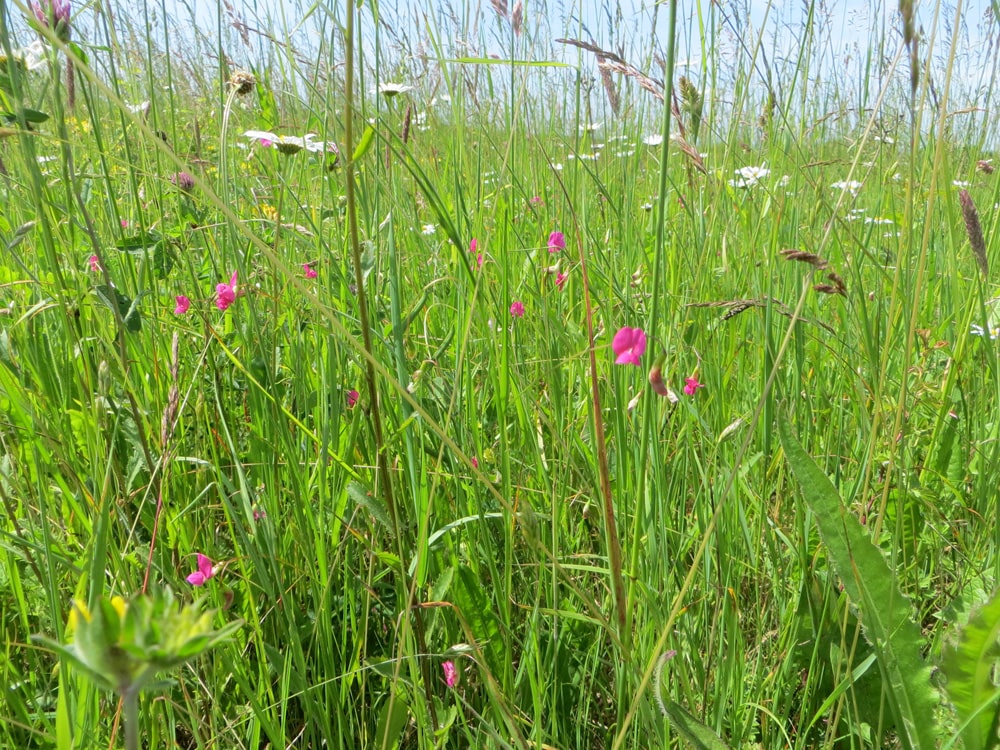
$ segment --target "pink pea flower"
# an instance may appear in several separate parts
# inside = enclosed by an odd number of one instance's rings
[[[122,228],[128,228],[129,224],[128,220],[126,219],[120,219],[120,224]]]
[[[646,336],[643,330],[638,328],[621,327],[614,336],[612,344],[613,351],[617,355],[616,364],[632,364],[638,366],[640,358],[646,349]]]
[[[351,389],[353,390],[348,391],[346,395],[346,401],[348,409],[353,409],[357,403],[359,398],[359,391]]]
[[[97,273],[101,272],[102,269],[100,265],[98,256],[96,255],[90,255],[88,259],[90,270],[92,272]]]
[[[198,553],[197,560],[198,570],[190,574],[186,580],[191,584],[198,587],[202,586],[210,579],[214,577],[215,571],[212,560],[203,554]]]
[[[444,661],[442,665],[446,684],[448,688],[453,688],[457,683],[457,671],[453,661]]]
[[[525,307],[521,301],[514,301],[510,307],[510,313],[512,317],[516,318],[520,318],[524,316],[525,312]]]
[[[183,315],[188,311],[191,304],[189,298],[184,295],[177,295],[175,298],[176,302],[176,306],[174,310],[174,315]]]
[[[313,279],[317,278],[318,274],[316,270],[311,267],[310,263],[304,263],[303,266],[304,274],[306,279]]]
[[[683,388],[684,393],[689,396],[694,396],[698,388],[703,388],[706,386],[698,381],[697,376],[692,376],[685,379],[685,384]]]
[[[558,231],[555,231],[550,234],[548,241],[548,249],[550,253],[556,253],[565,249],[566,245],[564,234]]]
[[[561,290],[566,281],[568,277],[567,274],[561,272],[557,272],[554,282],[557,288]]]
[[[472,456],[470,460],[473,467],[477,469],[479,468],[479,464],[478,460],[476,456]]]
[[[475,254],[476,258],[477,270],[481,269],[483,264],[483,258],[482,253],[477,252],[478,246],[477,238],[473,238],[470,243],[469,250],[470,254]]]
[[[238,271],[234,271],[229,283],[221,283],[216,286],[217,297],[216,302],[218,309],[224,311],[236,300],[236,294]]]

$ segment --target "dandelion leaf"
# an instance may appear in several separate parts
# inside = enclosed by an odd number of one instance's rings
[[[987,603],[972,615],[954,643],[944,648],[941,668],[947,679],[945,687],[947,695],[955,709],[962,726],[961,735],[966,750],[979,750],[998,747],[997,725],[1000,718],[997,703],[1000,692],[994,678],[1000,664],[1000,590]]]
[[[900,590],[893,573],[856,518],[849,513],[832,483],[795,438],[787,418],[778,419],[778,432],[788,462],[802,490],[803,496],[813,513],[830,561],[842,582],[849,597],[859,610],[866,637],[874,648],[886,693],[896,721],[903,747],[911,750],[935,748],[939,728],[935,719],[939,696],[930,681],[930,668],[921,655],[923,641],[918,627],[912,618],[912,605]]]
[[[485,656],[487,666],[494,675],[502,674],[504,661],[504,647],[499,620],[494,613],[495,608],[484,592],[484,581],[468,567],[461,566],[451,588],[454,599],[454,603],[472,635]]]
[[[689,746],[698,750],[728,750],[728,746],[723,742],[713,730],[701,722],[680,705],[672,701],[665,701],[662,707],[671,724],[671,728],[684,739]]]

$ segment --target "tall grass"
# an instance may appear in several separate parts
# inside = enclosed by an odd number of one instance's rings
[[[638,26],[607,2],[593,20],[582,6],[526,5],[520,26],[504,3],[441,5],[423,15],[383,3],[219,8],[212,19],[161,5],[76,7],[69,41],[29,20],[32,11],[18,1],[0,7],[2,95],[0,410],[0,624],[4,630],[0,742],[5,747],[112,747],[121,743],[118,701],[29,639],[37,633],[65,641],[71,604],[170,586],[182,600],[207,593],[219,626],[242,619],[237,635],[140,697],[140,731],[149,747],[919,747],[926,738],[973,747],[992,727],[968,716],[997,714],[981,665],[991,663],[997,570],[1000,424],[994,286],[999,187],[993,172],[995,55],[969,53],[968,39],[997,43],[994,9],[917,6],[912,40],[896,8],[875,7],[842,45],[836,9],[810,2],[794,8],[667,4]],[[645,330],[642,366],[616,365],[611,339],[622,326]],[[985,261],[970,249],[958,188],[966,188],[981,221]],[[889,661],[897,653],[945,668],[955,692],[927,668],[903,677]],[[925,733],[909,731],[907,695],[937,706]],[[49,46],[37,70],[9,62],[36,37]],[[592,47],[636,66],[602,78]],[[215,563],[200,590],[187,582],[201,552]],[[307,132],[340,152],[284,149]],[[647,375],[659,357],[668,398],[657,395]],[[881,559],[897,584],[864,585]],[[223,311],[216,301],[235,271],[237,298]],[[275,145],[242,135],[250,129],[287,137]],[[239,70],[256,78],[245,96],[235,89]],[[413,87],[391,98],[378,89],[391,81]],[[65,67],[72,60],[76,95],[70,107]],[[559,231],[567,248],[550,253],[549,234]]]

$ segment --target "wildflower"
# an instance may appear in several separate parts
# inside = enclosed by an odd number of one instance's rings
[[[184,170],[171,175],[170,180],[179,190],[185,193],[189,193],[194,189],[195,185],[194,179],[192,175]]]
[[[348,391],[346,395],[346,403],[348,409],[353,409],[357,403],[359,398],[359,391],[351,389],[353,390]]]
[[[970,335],[985,337],[987,334],[991,340],[995,340],[1000,334],[1000,326],[991,327],[988,332],[980,325],[973,324],[970,328]]]
[[[218,309],[224,311],[236,300],[236,295],[238,271],[234,271],[228,284],[222,282],[216,286],[217,297],[216,302]]]
[[[303,268],[304,274],[306,279],[313,279],[317,278],[318,274],[316,270],[311,267],[310,263],[304,263]]]
[[[68,42],[70,37],[70,25],[71,5],[69,0],[48,0],[41,4],[37,2],[32,2],[31,7],[35,17],[40,26],[53,29],[57,37],[63,42]]]
[[[266,518],[266,512],[263,510],[255,506],[252,511],[252,516],[254,521],[259,521]]]
[[[525,312],[525,308],[522,302],[517,300],[511,303],[510,309],[510,313],[512,317],[516,318],[520,318],[524,316]]]
[[[175,298],[176,302],[176,306],[174,310],[174,315],[183,315],[188,311],[191,304],[189,298],[183,295],[177,295]]]
[[[120,220],[120,224],[122,228],[128,228],[129,224],[128,220],[124,218]]]
[[[436,226],[433,224],[423,224],[421,230],[422,234],[427,236],[435,234],[436,230]]]
[[[477,252],[478,246],[477,238],[473,238],[470,243],[469,250],[470,253],[475,254],[476,260],[476,264],[477,270],[481,269],[483,265],[483,257],[482,253]]]
[[[621,327],[615,335],[612,342],[612,349],[617,356],[615,364],[632,364],[638,366],[640,358],[646,349],[646,336],[642,328]]]
[[[215,571],[212,560],[199,552],[197,558],[197,564],[198,570],[190,574],[186,579],[191,584],[198,587],[202,586],[210,579],[214,577]]]
[[[388,98],[392,98],[400,94],[413,90],[413,87],[399,83],[384,83],[379,86],[379,92],[384,96]]]
[[[566,245],[564,234],[558,231],[555,231],[550,234],[548,241],[548,249],[550,253],[556,253],[565,249]]]
[[[442,665],[443,670],[447,687],[452,688],[457,684],[457,671],[453,661],[444,661]]]
[[[642,142],[647,145],[655,147],[662,145],[663,139],[662,134],[657,133],[646,136],[642,140]]]
[[[835,190],[840,190],[849,192],[853,195],[857,194],[858,190],[862,187],[862,183],[854,180],[848,181],[840,181],[833,183],[830,187]]]
[[[561,272],[557,272],[554,282],[557,288],[561,290],[567,279],[567,274]]]
[[[252,74],[245,71],[237,71],[232,74],[229,80],[230,85],[238,96],[244,96],[252,92],[256,82],[255,78]]]
[[[91,272],[98,273],[102,271],[102,269],[100,265],[98,256],[96,254],[89,256],[88,261]]]
[[[958,179],[952,181],[953,186],[962,189],[968,188],[970,185],[969,181],[957,180]]]
[[[666,398],[672,403],[677,403],[678,398],[674,392],[666,386],[662,374],[662,368],[666,358],[666,351],[661,351],[648,374],[648,381],[653,391],[658,395]]]
[[[479,464],[478,460],[476,456],[472,456],[470,460],[473,467],[477,469],[479,468]]]
[[[992,174],[996,168],[991,164],[992,159],[986,159],[984,160],[977,160],[976,167],[977,171],[981,172],[985,174]]]
[[[743,167],[734,171],[738,178],[727,181],[731,187],[747,189],[756,185],[770,174],[770,170],[763,165],[759,167],[753,166]]]
[[[700,383],[695,375],[685,379],[685,385],[683,389],[684,393],[689,396],[694,396],[698,388],[705,388],[705,385]]]
[[[544,202],[541,197],[536,195],[531,198],[528,202],[533,206],[543,206]]]

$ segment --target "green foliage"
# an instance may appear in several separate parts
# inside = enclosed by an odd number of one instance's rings
[[[939,698],[930,681],[931,670],[920,652],[924,644],[919,629],[913,621],[913,606],[900,590],[893,574],[854,516],[848,512],[834,486],[796,439],[787,420],[779,419],[778,430],[785,455],[802,489],[803,496],[813,513],[831,562],[851,599],[860,610],[864,631],[877,656],[876,661],[905,746],[914,749],[935,747],[940,730],[935,721]]]
[[[955,708],[960,724],[962,741],[966,750],[985,750],[999,746],[998,729],[1000,725],[1000,708],[997,703],[1000,691],[996,681],[997,670],[1000,665],[1000,591],[972,614],[967,623],[960,627],[955,641],[944,648],[941,668],[946,678],[945,687],[948,698]]]

